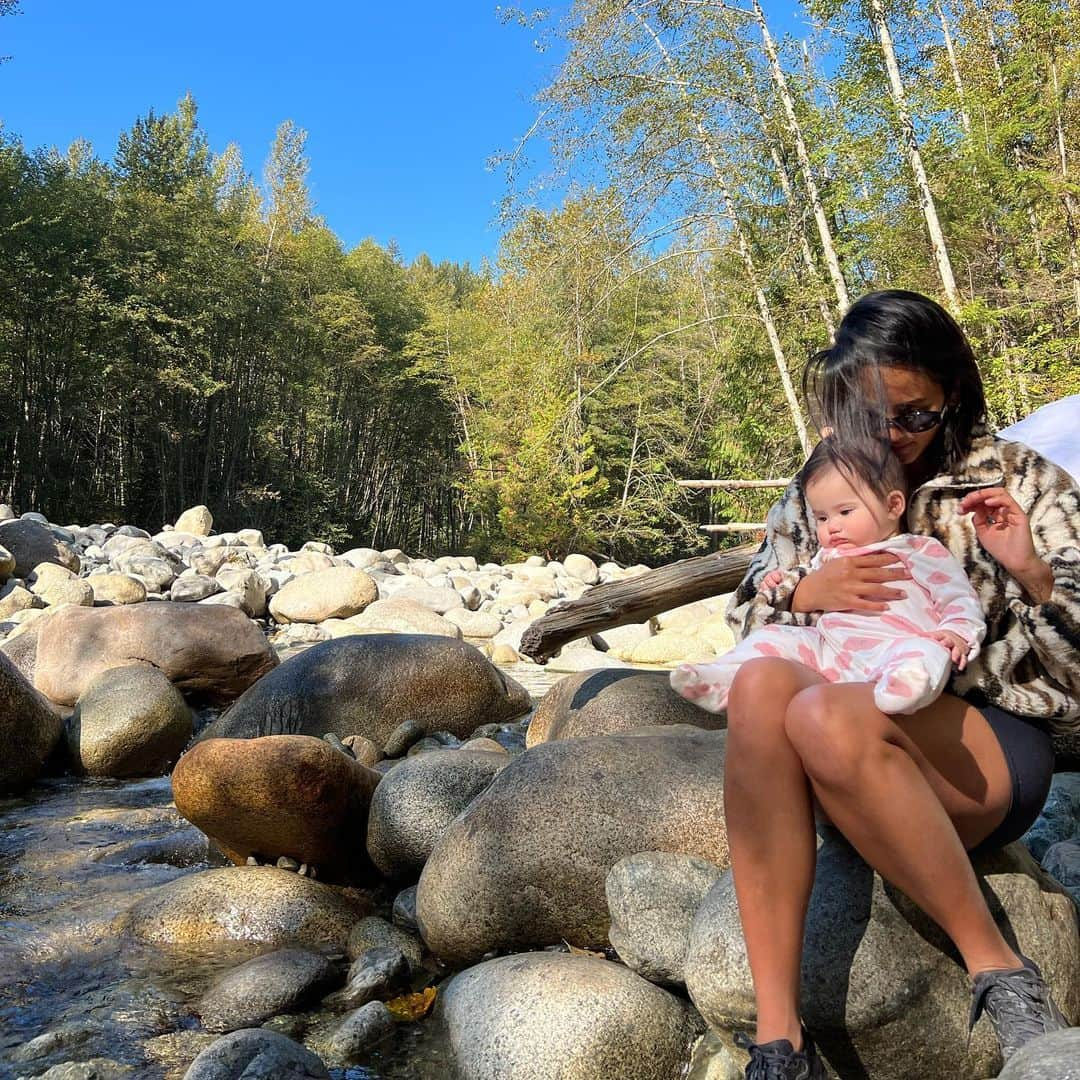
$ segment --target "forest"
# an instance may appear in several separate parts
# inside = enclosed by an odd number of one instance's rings
[[[108,159],[83,141],[64,149],[24,147],[16,132],[0,131],[0,500],[60,522],[124,521],[155,530],[191,504],[207,503],[219,528],[260,527],[270,542],[305,540],[494,558],[574,552],[653,564],[709,549],[700,522],[762,520],[769,492],[695,493],[675,484],[681,478],[790,476],[815,438],[799,396],[800,371],[856,297],[873,288],[906,287],[935,296],[957,316],[976,348],[997,425],[1080,388],[1080,6],[1062,0],[811,0],[800,10],[804,35],[779,34],[756,0],[580,0],[552,12],[503,12],[531,26],[562,58],[536,100],[536,124],[499,158],[508,187],[498,257],[483,266],[404,259],[369,240],[349,251],[319,217],[308,190],[304,130],[291,119],[281,124],[264,166],[254,175],[233,146],[212,150],[189,95],[171,113],[138,116]]]

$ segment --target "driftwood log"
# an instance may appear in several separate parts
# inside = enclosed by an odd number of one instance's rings
[[[629,623],[644,621],[654,615],[711,596],[733,591],[743,578],[757,547],[741,547],[728,552],[697,557],[666,565],[625,581],[610,582],[593,588],[579,599],[560,604],[527,628],[521,639],[520,653],[542,665],[568,642],[587,635]]]

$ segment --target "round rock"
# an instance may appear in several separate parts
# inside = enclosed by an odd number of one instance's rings
[[[649,980],[672,984],[684,983],[684,967],[693,919],[703,899],[723,872],[716,865],[700,858],[671,852],[643,852],[626,857],[615,864],[607,876],[605,888],[611,920],[609,940],[627,966]]]
[[[441,991],[434,1021],[446,1032],[457,1076],[465,1080],[643,1080],[670,1080],[683,1074],[692,1041],[700,1033],[700,1021],[685,1002],[618,965],[603,960],[561,954],[539,953],[498,957],[456,975]]]
[[[330,731],[342,738],[360,734],[381,746],[396,727],[409,718],[421,721],[428,732],[447,731],[465,738],[482,723],[508,721],[529,711],[530,695],[512,679],[504,675],[473,646],[439,636],[371,634],[326,641],[291,658],[249,690],[208,729],[207,736],[240,737],[287,733],[321,736]]]
[[[222,1033],[256,1026],[277,1015],[301,1010],[341,982],[337,967],[323,954],[305,949],[283,949],[259,956],[229,971],[205,992],[196,1009],[207,1031]]]
[[[119,778],[161,775],[175,762],[192,735],[192,715],[180,694],[160,670],[147,663],[103,671],[84,691],[66,725],[66,735],[69,757],[77,771],[90,776]]]
[[[1075,1027],[1047,1034],[1030,1042],[1013,1055],[999,1075],[998,1080],[1080,1080],[1080,1028]]]
[[[392,1014],[382,1001],[372,1001],[348,1014],[333,1033],[330,1039],[329,1049],[335,1059],[349,1062],[365,1054],[374,1046],[392,1036],[396,1023]]]
[[[260,1028],[238,1030],[223,1037],[201,1052],[184,1075],[184,1080],[328,1080],[329,1074],[321,1059],[301,1045],[281,1034]]]
[[[350,930],[359,918],[367,914],[367,901],[346,892],[273,867],[244,867],[213,869],[187,875],[151,891],[122,917],[121,926],[137,940],[159,945],[200,945],[237,941],[273,945],[299,945],[330,952],[344,952]]]
[[[238,864],[253,856],[266,860],[285,856],[317,867],[323,880],[353,881],[370,875],[363,842],[370,802],[381,776],[322,740],[309,736],[284,735],[252,739],[211,739],[199,742],[179,761],[173,774],[173,792],[178,812],[223,846]]]
[[[32,783],[39,775],[46,760],[58,743],[63,730],[63,722],[40,693],[34,689],[8,656],[0,652],[0,742],[3,746],[3,753],[0,757],[0,792],[15,790]]]
[[[604,889],[607,873],[622,857],[642,851],[671,851],[694,855],[723,866],[729,861],[723,811],[723,772],[726,735],[684,726],[646,732],[560,741],[537,746],[510,761],[483,792],[446,829],[425,865],[417,890],[417,914],[423,938],[433,953],[451,962],[473,962],[491,949],[509,950],[567,942],[581,947],[606,944],[610,920]]]
[[[389,877],[418,876],[439,838],[449,825],[510,761],[508,754],[482,751],[436,750],[409,758],[390,771],[375,791],[368,821],[367,846],[372,860],[382,873]]]
[[[198,505],[184,511],[177,520],[174,527],[177,532],[189,533],[195,536],[202,537],[209,536],[213,525],[213,517],[209,509],[203,505]]]
[[[26,579],[38,565],[44,563],[54,563],[77,574],[80,567],[79,557],[67,544],[57,538],[49,527],[29,518],[23,518],[0,522],[0,543],[14,559],[13,575]]]
[[[87,580],[92,590],[95,604],[103,606],[140,603],[146,600],[147,592],[143,582],[129,575],[120,573],[92,574]]]
[[[297,622],[316,623],[332,618],[346,618],[358,614],[378,598],[378,589],[373,579],[363,571],[347,566],[334,566],[327,569],[301,575],[289,582],[274,595],[270,602],[270,612],[279,623]]]
[[[672,690],[667,672],[644,672],[622,669],[609,669],[598,671],[587,671],[562,679],[546,693],[530,723],[526,738],[529,747],[549,741],[617,733],[644,727],[688,724],[707,729],[726,728],[726,716],[707,713]]]

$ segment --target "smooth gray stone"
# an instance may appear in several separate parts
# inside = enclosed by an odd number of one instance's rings
[[[671,1080],[682,1075],[692,1042],[702,1029],[701,1020],[687,1003],[617,964],[588,957],[549,953],[529,953],[496,958],[464,971],[445,984],[439,996],[434,1019],[447,1038],[457,1076],[473,1080]]]
[[[416,935],[377,916],[369,916],[360,920],[351,930],[346,948],[349,957],[352,962],[369,950],[382,947],[394,947],[404,954],[409,964],[410,974],[414,975],[420,970],[422,963],[422,944]]]
[[[184,1080],[285,1080],[329,1080],[329,1074],[321,1059],[301,1045],[281,1034],[259,1028],[239,1030],[225,1036],[200,1053],[184,1075]]]
[[[0,793],[25,787],[39,776],[47,759],[59,742],[64,728],[63,722],[46,700],[30,683],[6,654],[0,652],[0,745],[4,746],[0,759]]]
[[[1052,779],[1050,791],[1038,819],[1021,839],[1037,860],[1041,860],[1049,847],[1059,842],[1080,837],[1080,773],[1056,773]]]
[[[623,858],[613,866],[606,879],[605,888],[611,920],[609,939],[624,963],[643,977],[661,983],[682,984],[691,925],[700,903],[722,873],[721,868],[706,860],[683,854],[667,852],[643,852]]]
[[[416,907],[417,903],[417,886],[411,886],[398,893],[392,907],[392,918],[394,924],[407,930],[414,931],[418,930],[417,913]]]
[[[276,1015],[296,1011],[320,997],[340,980],[338,969],[324,954],[305,949],[281,949],[255,958],[229,971],[212,985],[202,997],[197,1010],[207,1031],[227,1032],[256,1026]]]
[[[350,967],[345,987],[327,999],[336,1007],[355,1009],[377,999],[389,999],[407,985],[410,975],[410,965],[403,951],[395,946],[385,946],[371,949],[361,954]]]
[[[382,1001],[372,1001],[346,1015],[330,1039],[330,1049],[335,1056],[345,1061],[350,1061],[363,1055],[373,1047],[387,1039],[394,1033],[395,1019]]]
[[[406,754],[409,748],[427,735],[427,730],[424,725],[415,719],[409,718],[402,722],[388,737],[383,748],[386,757],[396,758]]]

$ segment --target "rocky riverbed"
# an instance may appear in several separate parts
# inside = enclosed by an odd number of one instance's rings
[[[734,1033],[753,1025],[753,1000],[733,896],[723,816],[724,722],[672,694],[664,667],[728,647],[720,597],[578,643],[547,669],[520,662],[515,645],[531,620],[598,583],[642,572],[575,556],[498,567],[458,556],[432,560],[361,548],[339,554],[316,541],[293,553],[250,530],[218,535],[200,506],[155,535],[116,525],[62,526],[0,508],[0,967],[0,1079],[324,1077],[490,1080],[727,1080],[742,1074]],[[807,1019],[836,1075],[887,1080],[995,1077],[1001,1063],[987,1024],[966,1039],[967,981],[948,942],[904,897],[879,880],[837,834],[824,831],[807,929]],[[1065,755],[1044,815],[1024,840],[976,864],[1005,930],[1042,966],[1068,1018],[1080,1020],[1080,775]],[[1062,1062],[1080,1059],[1074,1032],[1046,1041],[1000,1075],[1062,1080]]]

